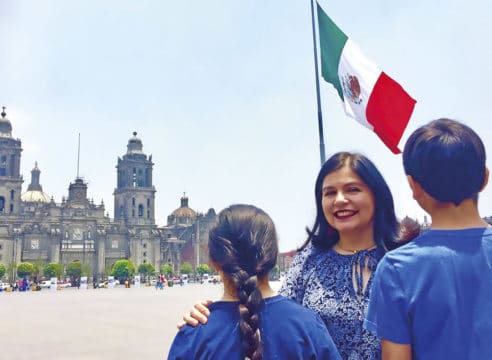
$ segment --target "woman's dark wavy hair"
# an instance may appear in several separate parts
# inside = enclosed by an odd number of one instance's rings
[[[314,225],[312,229],[307,228],[308,238],[301,248],[305,248],[310,242],[316,247],[323,250],[333,247],[339,240],[339,233],[327,221],[324,215],[322,205],[322,187],[325,177],[329,174],[345,166],[349,166],[351,170],[355,172],[369,188],[373,194],[375,203],[374,222],[374,239],[378,249],[383,254],[389,250],[393,249],[400,245],[396,240],[399,229],[399,225],[395,215],[393,198],[390,190],[385,180],[374,164],[366,157],[360,153],[339,152],[330,157],[323,165],[318,175],[315,186],[315,194],[317,213]]]
[[[237,289],[237,296],[239,300],[240,325],[242,349],[242,353],[245,359],[262,359],[262,351],[259,325],[260,321],[259,314],[259,309],[262,297],[257,285],[258,280],[266,276],[276,263],[278,248],[276,232],[273,221],[263,210],[251,205],[238,204],[230,206],[219,213],[217,222],[209,231],[209,257],[223,272],[228,281]]]

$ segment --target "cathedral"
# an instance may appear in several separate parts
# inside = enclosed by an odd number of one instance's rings
[[[152,157],[143,153],[143,144],[135,131],[128,141],[126,153],[117,160],[116,187],[114,191],[114,219],[105,213],[104,203],[96,204],[88,198],[88,184],[79,175],[69,184],[68,195],[58,203],[43,191],[40,179],[41,172],[36,163],[31,171],[31,179],[26,191],[22,192],[23,178],[20,172],[21,140],[12,138],[12,126],[3,108],[0,120],[0,263],[7,267],[14,263],[40,261],[44,264],[51,262],[60,263],[64,268],[72,261],[80,261],[86,274],[98,278],[109,275],[113,264],[119,259],[131,259],[136,266],[149,262],[158,270],[162,264],[171,264],[176,273],[183,262],[189,262],[193,268],[208,261],[206,246],[208,229],[216,217],[214,209],[209,209],[205,214],[199,213],[189,207],[186,195],[181,198],[181,206],[168,216],[166,225],[160,226],[155,223],[155,189],[152,179],[153,166]]]

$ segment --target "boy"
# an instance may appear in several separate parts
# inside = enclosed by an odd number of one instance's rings
[[[365,326],[382,338],[382,359],[492,359],[492,228],[480,217],[477,206],[478,194],[487,184],[489,172],[485,164],[485,149],[481,140],[473,130],[458,122],[447,119],[438,119],[418,129],[409,138],[404,148],[403,163],[406,175],[415,200],[432,217],[432,228],[408,244],[386,254],[379,264],[374,278]]]

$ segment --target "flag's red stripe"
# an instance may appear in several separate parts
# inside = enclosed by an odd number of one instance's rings
[[[395,81],[383,72],[382,72],[377,81],[369,98],[366,110],[366,117],[369,123],[374,127],[374,131],[379,137],[393,153],[397,154],[401,152],[398,148],[398,144],[408,123],[414,108],[416,101],[408,95],[404,89]]]

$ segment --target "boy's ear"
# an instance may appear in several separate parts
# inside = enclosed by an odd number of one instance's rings
[[[416,180],[414,180],[412,176],[408,175],[407,176],[407,180],[412,191],[413,199],[418,201],[419,197],[420,199],[421,197],[424,192],[423,188],[420,185]]]
[[[480,190],[480,192],[484,190],[488,183],[489,177],[489,170],[487,166],[485,169],[485,172],[483,184]]]

